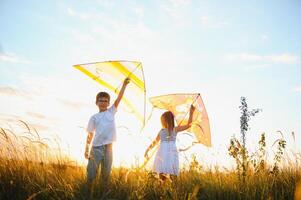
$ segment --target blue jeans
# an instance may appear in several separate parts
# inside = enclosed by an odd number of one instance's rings
[[[107,145],[97,146],[93,146],[91,149],[87,167],[87,175],[88,181],[92,181],[96,178],[99,167],[99,163],[101,166],[101,174],[102,182],[106,185],[108,182],[111,170],[112,162],[112,156],[113,158],[112,151],[112,144],[105,144]]]

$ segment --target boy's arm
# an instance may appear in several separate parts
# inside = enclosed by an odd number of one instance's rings
[[[89,159],[89,152],[90,144],[94,135],[94,133],[92,132],[88,132],[86,143],[85,150],[85,158],[88,159]]]
[[[195,109],[195,108],[192,104],[190,108],[190,113],[188,121],[186,125],[175,127],[175,131],[178,132],[183,131],[191,127],[191,125],[193,117],[193,113]]]
[[[122,98],[127,85],[130,81],[130,79],[128,78],[126,78],[123,83],[122,87],[119,93],[117,98],[114,103],[115,108],[117,108]]]

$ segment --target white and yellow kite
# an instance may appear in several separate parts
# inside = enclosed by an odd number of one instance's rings
[[[127,90],[122,99],[122,102],[125,103],[127,109],[135,115],[138,119],[144,128],[145,122],[145,109],[146,93],[143,69],[141,62],[133,61],[106,61],[104,62],[98,62],[82,64],[74,65],[74,67],[82,72],[92,79],[113,92],[118,93],[122,85],[123,80],[127,77],[131,79],[131,84],[128,85]]]
[[[178,126],[186,124],[188,120],[189,116],[189,110],[191,105],[195,105],[196,109],[193,116],[192,124],[191,128],[186,131],[190,132],[194,134],[198,142],[208,147],[211,147],[211,137],[209,121],[208,115],[203,102],[200,94],[196,93],[191,94],[172,94],[153,97],[149,99],[152,105],[157,108],[164,109],[171,111],[174,115]]]
[[[194,134],[197,141],[192,143],[192,145],[187,148],[183,149],[179,149],[179,151],[185,151],[189,149],[193,144],[200,143],[208,147],[211,147],[211,135],[208,115],[203,102],[200,94],[196,93],[192,93],[188,94],[172,94],[157,96],[149,98],[150,103],[156,108],[168,110],[174,114],[177,126],[186,124],[188,122],[190,106],[194,105],[196,109],[193,114],[192,125],[187,131]],[[152,151],[149,157],[145,159],[144,163],[142,164],[140,168],[144,167],[155,153],[158,147],[158,144]]]

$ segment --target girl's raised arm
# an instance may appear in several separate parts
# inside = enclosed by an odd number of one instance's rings
[[[191,104],[189,118],[187,124],[182,126],[179,126],[175,127],[176,134],[177,133],[181,131],[183,131],[191,127],[191,123],[193,118],[193,114],[195,110],[195,107],[192,105]]]

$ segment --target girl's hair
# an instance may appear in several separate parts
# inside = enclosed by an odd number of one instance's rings
[[[170,136],[170,134],[174,128],[175,126],[174,120],[174,116],[172,112],[170,111],[166,111],[168,112],[164,112],[161,116],[161,123],[163,127],[168,129],[169,134]]]

